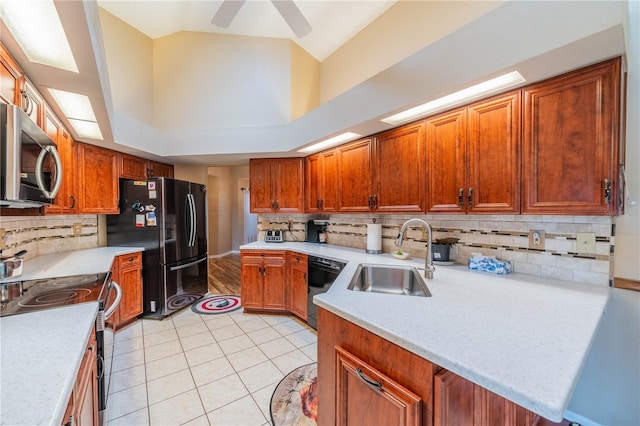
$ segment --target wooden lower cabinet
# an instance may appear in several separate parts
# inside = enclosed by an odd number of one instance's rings
[[[95,332],[94,330],[89,339],[76,380],[63,420],[63,425],[78,426],[83,426],[98,425],[98,392],[97,369],[97,346]]]
[[[286,312],[286,251],[254,251],[241,251],[241,288],[242,304],[245,311],[257,310]]]
[[[353,425],[410,425],[417,426],[421,425],[421,409],[422,399],[375,368],[340,347],[335,347],[336,375],[335,383],[336,401],[336,425],[340,426]]]
[[[433,376],[435,365],[428,361],[364,329],[321,308],[318,308],[318,425],[346,424],[343,411],[346,403],[347,413],[350,408],[354,417],[345,419],[350,425],[381,424],[412,424],[431,425],[433,421]],[[349,370],[347,358],[357,360],[356,364],[368,378],[382,382],[382,387],[387,391],[385,397],[378,395],[374,398],[371,391],[379,392],[363,382],[360,378],[345,370]],[[387,422],[367,417],[375,412],[377,416],[392,416],[393,420]],[[381,413],[389,409],[389,413]]]
[[[288,281],[287,288],[287,309],[292,313],[305,321],[307,320],[308,270],[308,256],[303,254],[288,251],[287,256]]]
[[[107,322],[115,329],[129,323],[143,313],[143,293],[142,270],[142,253],[139,252],[130,254],[118,256],[114,261],[111,271],[113,280],[121,287],[123,295],[119,307],[109,319]],[[113,302],[110,299],[109,306]]]

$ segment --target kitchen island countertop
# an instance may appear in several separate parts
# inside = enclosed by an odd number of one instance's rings
[[[361,250],[322,244],[293,242],[275,243],[257,242],[245,245],[240,249],[269,250],[289,250],[348,262],[327,293],[314,296],[315,304],[487,389],[553,421],[560,421],[567,407],[610,297],[610,288],[521,274],[497,275],[467,270],[465,265],[437,266],[433,280],[425,280],[433,296],[427,298],[352,291],[347,289],[359,263],[398,264],[424,267],[424,259],[396,260],[390,254],[372,255]]]

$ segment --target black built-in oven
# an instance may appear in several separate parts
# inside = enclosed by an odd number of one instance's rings
[[[317,309],[312,299],[315,295],[327,292],[346,264],[342,262],[331,259],[314,256],[308,256],[308,289],[307,312],[307,324],[317,330]]]

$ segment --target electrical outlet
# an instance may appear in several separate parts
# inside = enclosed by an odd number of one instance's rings
[[[6,241],[6,231],[4,228],[0,228],[0,250],[2,250],[6,249],[7,246]]]
[[[545,246],[545,231],[541,230],[529,230],[529,248],[531,249],[544,250]]]
[[[596,240],[595,233],[580,233],[580,232],[576,234],[576,244],[578,253],[595,253],[596,249]]]
[[[76,236],[80,236],[82,233],[82,224],[77,222],[73,224],[73,235]]]

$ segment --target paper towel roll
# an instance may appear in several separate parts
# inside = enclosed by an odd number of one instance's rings
[[[367,246],[366,253],[377,254],[382,253],[382,224],[367,224]]]

